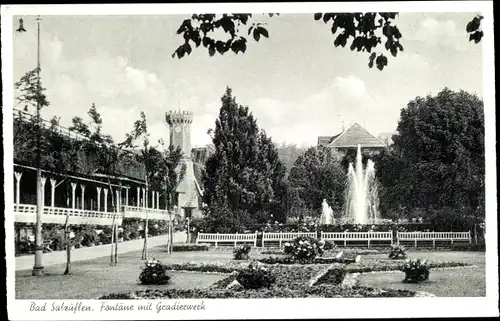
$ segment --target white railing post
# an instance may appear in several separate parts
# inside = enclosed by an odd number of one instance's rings
[[[155,193],[157,192],[153,191],[150,193],[152,194],[151,197],[152,202],[151,203],[151,208],[155,209],[156,208],[155,205]]]
[[[234,239],[234,247],[236,247],[238,235],[237,231],[236,234],[236,235]]]
[[[15,172],[16,186],[16,204],[20,204],[20,190],[21,180],[23,173],[24,172]]]
[[[282,244],[282,232],[280,232],[278,237],[279,241],[279,247],[281,250]]]
[[[346,247],[347,241],[347,233],[348,232],[344,231],[344,247]]]
[[[254,238],[254,247],[258,247],[256,246],[257,242],[257,237],[258,233],[256,230]]]
[[[215,238],[215,246],[217,249],[218,241],[217,243],[219,234],[217,231],[216,235],[217,234]]]
[[[137,186],[137,207],[140,207],[140,188],[141,187]]]

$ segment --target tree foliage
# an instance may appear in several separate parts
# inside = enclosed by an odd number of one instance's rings
[[[475,95],[463,91],[455,92],[445,88],[435,96],[417,97],[408,104],[401,112],[397,135],[393,136],[394,143],[393,150],[380,154],[376,161],[379,168],[377,172],[384,190],[381,197],[388,207],[395,208],[399,206],[411,208],[469,208],[482,211],[484,204],[484,160],[484,113],[482,100]]]
[[[395,23],[398,12],[371,12],[365,13],[353,12],[351,13],[314,13],[313,20],[324,22],[330,29],[334,40],[332,44],[336,47],[348,47],[351,51],[364,52],[368,53],[368,65],[370,69],[375,65],[380,71],[388,64],[387,56],[383,53],[385,51],[396,57],[399,52],[405,50],[400,40],[404,37]],[[176,56],[180,59],[192,53],[193,49],[203,46],[211,57],[218,53],[222,55],[230,51],[236,54],[246,52],[248,44],[246,36],[251,37],[258,43],[262,37],[269,38],[269,33],[262,22],[257,22],[254,14],[230,14],[226,13],[221,15],[213,14],[194,14],[189,18],[184,20],[176,33],[183,36],[184,43],[178,47],[172,55],[172,59]],[[469,35],[469,41],[479,43],[483,36],[481,25],[482,16],[478,15],[467,24],[466,30]],[[270,17],[279,16],[279,13],[268,13]],[[225,35],[225,38],[216,36],[221,33]]]
[[[330,149],[322,146],[309,148],[303,155],[298,157],[290,172],[289,179],[290,187],[297,195],[299,202],[303,207],[314,210],[319,215],[323,199],[325,199],[332,208],[339,210],[343,206],[345,185],[346,181],[346,173],[342,168],[339,155]]]
[[[284,180],[285,169],[278,156],[277,149],[265,132],[259,130],[255,119],[248,108],[237,104],[229,87],[221,100],[222,104],[213,135],[213,141],[215,148],[215,153],[208,158],[203,178],[204,193],[203,198],[208,207],[206,218],[209,228],[215,231],[237,231],[256,224],[265,223],[273,217],[284,221],[284,213],[282,206],[286,191]]]
[[[28,72],[18,81],[14,85],[15,89],[20,92],[16,99],[20,104],[29,105],[36,108],[42,108],[50,105],[44,92],[47,89],[43,87],[40,75],[41,69],[38,67]]]
[[[185,167],[180,166],[182,154],[180,148],[175,149],[171,146],[166,150],[160,151],[159,147],[164,147],[164,143],[161,139],[158,146],[152,146],[150,143],[150,135],[148,131],[147,120],[144,112],[141,112],[139,119],[135,121],[131,132],[127,133],[124,141],[118,144],[121,147],[133,152],[134,158],[144,166],[146,184],[148,188],[159,193],[166,198],[166,207],[171,209],[175,201],[175,189],[184,174]]]
[[[476,15],[466,26],[466,31],[469,35],[469,41],[474,41],[476,44],[480,42],[484,34],[481,28],[481,21],[485,18],[481,15]]]
[[[278,153],[281,161],[286,169],[286,176],[288,176],[290,171],[298,157],[306,152],[308,148],[306,147],[301,147],[294,144],[289,144],[283,143],[277,147]]]

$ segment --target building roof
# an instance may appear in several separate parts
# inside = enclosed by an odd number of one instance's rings
[[[370,133],[365,129],[355,122],[352,126],[343,132],[333,137],[327,145],[328,147],[341,148],[354,148],[359,145],[366,148],[383,148],[388,146],[385,143]]]

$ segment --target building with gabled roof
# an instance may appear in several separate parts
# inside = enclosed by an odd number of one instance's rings
[[[359,144],[363,150],[369,152],[377,152],[386,148],[387,148],[387,144],[375,136],[370,133],[364,128],[357,123],[354,123],[351,127],[334,136],[318,136],[318,146],[322,146],[335,149],[341,154],[345,154],[348,149],[356,148]]]

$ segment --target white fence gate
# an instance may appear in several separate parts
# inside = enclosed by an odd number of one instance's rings
[[[257,232],[250,234],[237,234],[239,233],[231,234],[207,233],[198,233],[196,243],[215,243],[216,248],[219,243],[227,243],[231,242],[235,246],[239,243],[253,243],[253,246],[256,247],[257,237]]]
[[[432,241],[434,248],[436,245],[436,241],[450,241],[452,245],[454,241],[467,241],[471,244],[471,235],[470,231],[466,232],[397,232],[397,242],[399,245],[401,241],[413,241],[416,249],[418,241]]]
[[[346,247],[348,241],[367,241],[368,247],[370,247],[372,241],[389,241],[392,246],[393,242],[393,235],[391,230],[387,232],[321,232],[321,239],[332,241],[343,241]]]
[[[298,237],[299,237],[303,236],[316,238],[318,233],[314,232],[291,232],[269,233],[263,232],[262,245],[262,247],[265,247],[265,242],[279,242],[279,246],[281,249],[282,245],[282,241],[291,241]]]

